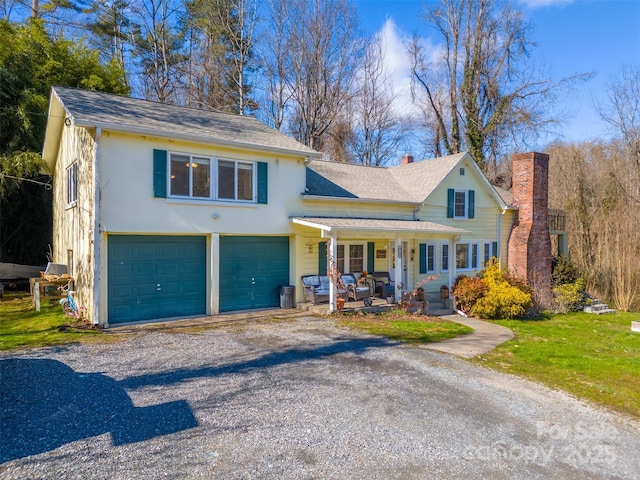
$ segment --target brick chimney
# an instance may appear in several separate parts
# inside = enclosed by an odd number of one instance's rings
[[[548,223],[548,175],[549,155],[540,153],[532,152],[528,153],[515,154],[512,158],[513,168],[513,202],[519,209],[508,242],[508,265],[510,272],[526,280],[533,290],[533,298],[537,308],[551,308],[552,300],[551,271],[551,246]]]
[[[408,153],[404,155],[401,160],[401,164],[404,165],[409,164],[414,162],[414,157]]]

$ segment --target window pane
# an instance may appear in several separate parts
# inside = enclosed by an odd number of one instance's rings
[[[485,243],[484,246],[484,263],[485,267],[487,263],[490,259],[491,257],[491,244],[487,243]]]
[[[360,272],[364,271],[363,264],[364,266],[364,246],[360,244],[358,245],[349,245],[349,272]]]
[[[210,198],[210,160],[203,158],[193,158],[192,165],[193,173],[192,171],[193,181],[193,196],[195,197]]]
[[[447,244],[443,244],[442,247],[442,261],[441,270],[444,271],[448,271],[449,269],[449,253],[448,249],[449,245]]]
[[[338,269],[341,273],[344,273],[345,253],[345,249],[344,245],[338,245],[337,248],[337,254],[336,265]]]
[[[435,271],[435,245],[427,245],[427,272],[431,272]]]
[[[469,244],[456,244],[456,268],[461,269],[465,269],[469,267]]]
[[[189,196],[189,167],[190,159],[188,156],[178,155],[171,155],[170,191],[171,195],[176,195]]]
[[[464,217],[466,214],[465,204],[466,202],[466,192],[462,192],[456,191],[455,194],[455,212],[454,217]]]
[[[253,164],[237,163],[238,173],[238,200],[246,200],[253,201]]]
[[[474,269],[478,268],[478,244],[473,243],[475,244],[472,244],[472,254],[471,265]]]
[[[218,198],[227,199],[235,199],[235,162],[225,161],[218,161]]]

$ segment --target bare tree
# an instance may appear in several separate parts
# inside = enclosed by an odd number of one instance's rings
[[[276,0],[271,3],[277,15],[286,12],[286,16],[281,16],[280,21],[272,25],[271,37],[280,40],[267,54],[266,63],[274,81],[269,85],[276,88],[271,93],[277,111],[290,109],[291,113],[286,123],[288,128],[298,140],[315,149],[322,150],[333,123],[341,114],[352,94],[351,88],[358,60],[362,50],[362,43],[358,32],[355,8],[348,0]]]
[[[179,80],[185,56],[182,50],[184,35],[180,15],[184,5],[178,0],[139,0],[133,5],[132,24],[133,59],[140,69],[140,85],[133,85],[134,88],[139,88],[143,97],[166,103],[176,103]]]
[[[555,94],[583,76],[577,76],[554,82],[538,73],[528,59],[529,52],[534,45],[529,38],[530,27],[524,20],[521,12],[511,7],[508,0],[442,0],[441,5],[430,10],[422,18],[433,27],[442,41],[442,55],[437,62],[430,62],[419,39],[415,38],[408,46],[411,58],[415,97],[425,96],[423,104],[431,111],[428,116],[435,125],[434,148],[436,154],[449,154],[469,150],[474,159],[484,168],[499,157],[505,146],[515,137],[525,138],[533,136],[557,121],[545,113]]]
[[[268,124],[279,130],[283,127],[285,119],[285,112],[291,100],[292,91],[287,82],[287,56],[292,53],[288,41],[290,34],[288,24],[289,8],[293,7],[288,0],[270,0],[266,12],[267,17],[265,24],[270,26],[264,32],[261,53],[261,62],[264,84],[263,89],[265,93],[260,114]]]
[[[233,112],[242,115],[248,113],[258,107],[252,96],[252,86],[248,76],[257,69],[257,63],[253,54],[257,21],[257,0],[197,0],[189,4],[192,41],[190,58],[198,60],[190,64],[189,75],[188,102],[200,107]]]
[[[613,303],[616,309],[631,310],[640,308],[640,209],[629,195],[628,191],[637,191],[640,186],[635,167],[635,159],[625,144],[619,140],[601,144],[587,143],[576,145],[555,145],[549,149],[551,159],[549,180],[550,184],[550,203],[565,210],[569,235],[569,251],[572,262],[576,264],[584,276],[587,288],[590,292]]]
[[[353,110],[351,114],[352,134],[349,142],[349,149],[354,162],[365,165],[382,166],[392,161],[395,157],[403,136],[401,116],[395,111],[393,106],[395,97],[384,62],[386,53],[381,36],[377,35],[367,47],[357,81],[357,89],[353,102]]]
[[[608,101],[606,105],[597,107],[601,117],[614,128],[614,132],[627,146],[634,157],[638,173],[638,179],[640,183],[640,66],[626,66],[621,71],[608,85]]]

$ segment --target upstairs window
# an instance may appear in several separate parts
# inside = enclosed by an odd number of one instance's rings
[[[211,198],[211,181],[210,166],[211,160],[208,158],[192,156],[180,154],[171,154],[170,171],[170,195],[175,196],[199,198],[207,199]]]
[[[454,218],[466,218],[467,214],[467,191],[455,191],[454,204]]]
[[[218,163],[218,198],[228,200],[254,201],[254,164],[252,163],[228,160],[220,160]]]
[[[241,161],[181,153],[172,153],[165,150],[153,149],[153,193],[155,198],[168,198],[206,200],[214,201],[216,200],[264,204],[268,204],[268,162]]]
[[[77,204],[77,162],[73,162],[66,170],[66,203],[67,207],[71,207]]]
[[[475,190],[448,189],[447,204],[447,217],[457,219],[470,219],[475,217]]]

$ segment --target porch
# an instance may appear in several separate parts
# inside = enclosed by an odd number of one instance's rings
[[[443,302],[439,297],[440,288],[444,285],[450,289],[456,276],[455,242],[470,231],[428,221],[323,217],[291,217],[296,229],[298,246],[297,251],[302,252],[297,270],[305,275],[322,275],[326,271],[330,277],[342,273],[351,273],[359,280],[366,271],[366,282],[373,287],[372,278],[378,274],[387,274],[388,284],[394,286],[396,294],[410,291],[422,285],[432,307]],[[337,310],[337,292],[333,280],[330,285],[329,303],[305,307],[308,311],[332,312]],[[379,291],[372,307],[365,307],[361,301],[345,304],[346,309],[357,303],[359,310],[370,308],[376,311],[394,308],[386,299],[386,295]],[[298,295],[298,305],[306,305],[302,295]],[[450,314],[452,310],[447,310],[445,314]]]
[[[389,303],[383,298],[371,297],[372,302],[370,306],[365,306],[364,301],[356,301],[346,302],[341,312],[346,313],[360,312],[365,313],[380,313],[390,311],[399,307],[394,303]],[[434,316],[444,316],[454,314],[454,309],[445,307],[442,299],[433,295],[427,295],[426,299],[428,303],[428,313],[425,315]],[[331,314],[330,303],[314,304],[310,302],[297,303],[297,309],[308,312],[315,315],[325,316]],[[450,298],[448,304],[452,303]]]

